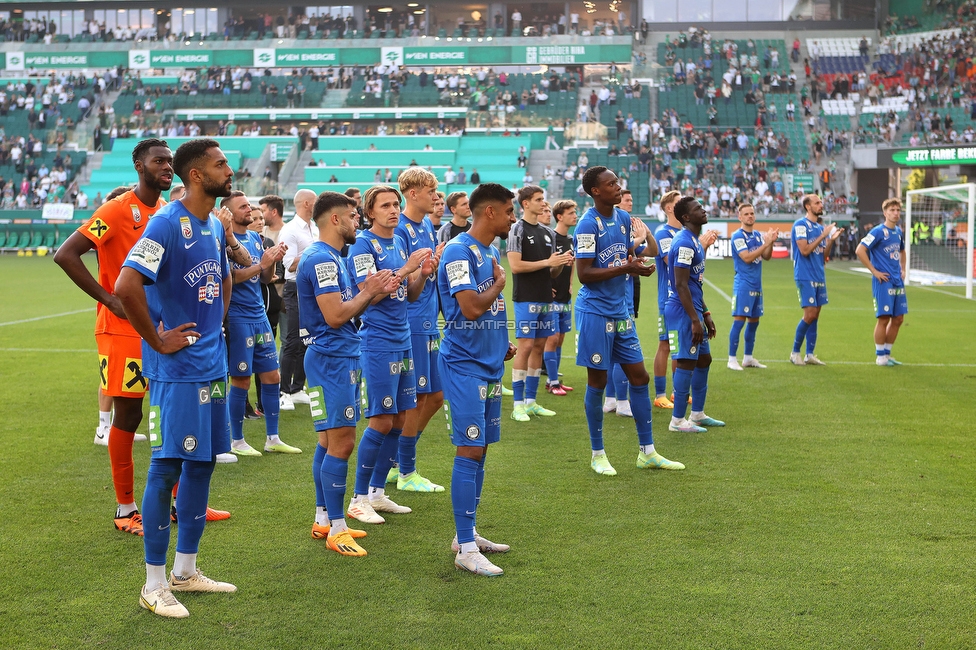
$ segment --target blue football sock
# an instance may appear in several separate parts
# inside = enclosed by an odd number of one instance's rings
[[[535,400],[537,396],[540,379],[540,375],[527,374],[525,381],[525,397],[526,401],[531,400]]]
[[[416,469],[415,463],[416,461],[416,451],[417,441],[419,436],[407,436],[401,435],[399,438],[398,454],[399,462],[399,471],[401,475],[407,475],[413,473]]]
[[[674,396],[674,404],[673,417],[681,419],[686,418],[688,397],[692,381],[693,371],[680,368],[676,368],[673,374]]]
[[[320,473],[326,504],[326,508],[329,513],[330,519],[340,519],[344,517],[344,510],[343,505],[346,489],[346,478],[348,470],[348,461],[327,454],[322,464]]]
[[[745,355],[751,355],[753,354],[757,330],[759,325],[759,321],[755,321],[753,322],[747,322],[745,326],[744,336],[745,346]]]
[[[613,377],[613,370],[611,366],[611,370],[607,371],[607,382],[604,390],[604,394],[605,398],[610,399],[616,399],[616,388],[614,382],[612,381]]]
[[[513,395],[513,400],[516,402],[524,402],[525,398],[525,389],[526,383],[523,379],[518,381],[513,381],[512,385]]]
[[[709,367],[702,368],[697,366],[693,372],[691,380],[692,412],[703,412],[707,394],[707,383],[709,371]]]
[[[321,444],[316,444],[315,452],[313,456],[312,469],[313,478],[316,496],[316,507],[325,507],[325,494],[321,477],[321,468],[327,452],[326,448],[321,446]]]
[[[209,497],[210,481],[215,465],[215,460],[205,462],[184,460],[180,486],[176,500],[177,515],[179,520],[176,551],[183,554],[196,554],[199,549],[199,542],[205,529],[207,505]]]
[[[645,384],[640,386],[634,385],[630,386],[630,403],[636,426],[639,444],[642,445],[649,445],[653,444],[652,424],[652,411],[648,385]]]
[[[666,395],[667,381],[666,376],[654,376],[655,395],[658,396]]]
[[[559,383],[558,375],[559,359],[557,352],[543,352],[543,358],[544,364],[548,378],[548,384]]]
[[[243,422],[245,415],[246,403],[248,395],[248,390],[231,385],[229,392],[229,412],[231,435],[233,440],[243,440]]]
[[[170,537],[170,509],[173,487],[178,482],[182,469],[182,461],[178,459],[153,458],[150,462],[141,510],[144,524],[144,540],[145,562],[152,565],[161,566],[166,564],[167,553]]]
[[[738,320],[733,320],[732,326],[730,330],[729,339],[729,357],[736,357],[739,345],[740,335],[746,321]]]
[[[803,342],[811,325],[801,318],[796,330],[795,338],[793,348],[793,353],[799,353]]]
[[[476,475],[476,504],[475,511],[476,513],[472,521],[472,525],[475,526],[477,519],[477,510],[480,505],[481,498],[485,474],[486,452],[480,459],[478,471]]]
[[[627,377],[620,364],[614,364],[609,379],[611,379],[614,386],[614,392],[618,401],[626,401],[628,398],[628,392],[629,384]]]
[[[279,432],[279,422],[280,404],[279,400],[280,388],[280,383],[260,384],[260,392],[263,406],[266,425],[266,436],[277,436]]]
[[[584,400],[584,408],[589,430],[592,450],[599,450],[604,448],[603,439],[603,418],[604,414],[602,409],[603,395],[603,391],[587,385]]]
[[[464,457],[456,456],[454,460],[451,485],[451,497],[459,545],[474,541],[474,525],[477,506],[477,476],[480,465],[478,461]]]
[[[387,476],[395,461],[398,453],[399,441],[402,429],[393,428],[384,438],[383,442],[379,450],[372,476],[369,483],[370,487],[384,490]]]
[[[815,319],[809,326],[806,337],[806,354],[813,354],[816,346],[818,325],[818,319]]]
[[[360,441],[357,453],[357,464],[355,478],[354,495],[367,495],[369,486],[380,450],[384,443],[385,436],[371,427],[367,427]]]
[[[555,375],[550,374],[550,378],[554,378],[558,381],[559,374],[559,370],[561,359],[561,352],[562,348],[561,347],[557,347],[554,353],[555,355]]]

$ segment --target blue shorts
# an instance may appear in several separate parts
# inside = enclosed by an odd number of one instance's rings
[[[230,375],[234,377],[247,377],[254,373],[262,373],[278,370],[279,366],[274,337],[269,321],[266,319],[262,322],[227,322],[227,339],[229,351],[229,363]]]
[[[551,303],[523,302],[514,302],[516,326],[516,339],[524,339],[547,338],[555,333],[555,321],[551,308]]]
[[[153,458],[176,458],[210,463],[217,454],[230,452],[230,433],[226,378],[222,377],[209,382],[178,383],[152,380],[149,386],[149,438]]]
[[[572,331],[572,303],[560,303],[552,303],[551,307],[553,319],[553,325],[554,329],[553,334],[566,333]]]
[[[459,447],[484,447],[500,440],[501,422],[501,384],[454,372],[443,360],[439,360],[440,372],[444,377],[445,399],[451,404],[452,444]]]
[[[763,304],[763,296],[761,291],[745,290],[738,290],[733,293],[732,300],[732,317],[760,318],[764,313]]]
[[[800,306],[803,308],[821,306],[828,303],[827,292],[825,283],[809,281],[796,281]]]
[[[668,336],[667,323],[665,315],[663,309],[659,309],[658,320],[657,322],[658,328],[659,341],[668,341]]]
[[[702,342],[696,345],[692,343],[692,322],[681,307],[677,307],[677,311],[669,309],[666,316],[669,326],[668,337],[670,350],[672,358],[678,360],[697,360],[701,354],[710,354],[710,346],[703,320],[702,325],[704,336]]]
[[[311,414],[316,432],[345,427],[355,427],[360,417],[360,384],[361,374],[359,358],[328,356],[310,348],[306,351],[304,362],[307,380]]]
[[[411,341],[416,380],[416,395],[442,392],[443,388],[438,365],[440,338],[437,334],[433,335],[417,334],[411,336]]]
[[[628,317],[624,319],[613,319],[598,315],[577,311],[578,347],[576,365],[602,370],[609,370],[614,363],[627,364],[643,362],[643,355],[639,339],[636,333],[633,320]]]
[[[417,405],[415,372],[410,350],[404,350],[396,352],[363,351],[361,358],[362,373],[366,388],[366,417],[387,414],[395,414],[415,408]]]
[[[908,313],[907,298],[904,285],[900,282],[896,284],[892,282],[880,282],[874,278],[872,282],[874,309],[875,307],[876,317],[885,317],[900,316]]]

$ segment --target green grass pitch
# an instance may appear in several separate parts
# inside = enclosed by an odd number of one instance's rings
[[[144,573],[142,542],[112,528],[114,501],[106,448],[93,446],[97,384],[92,302],[47,258],[0,257],[0,367],[2,516],[0,520],[0,648],[157,647],[188,648],[821,648],[973,647],[976,643],[972,610],[974,530],[973,388],[976,382],[976,306],[953,288],[908,288],[910,311],[894,351],[903,368],[874,366],[870,280],[846,263],[830,264],[817,353],[829,366],[798,368],[786,363],[799,313],[788,261],[766,263],[765,315],[759,328],[756,356],[770,368],[735,373],[725,368],[730,307],[719,293],[731,291],[731,262],[708,262],[706,298],[718,324],[706,411],[729,425],[697,436],[668,433],[668,413],[655,409],[656,446],[665,455],[688,465],[684,473],[636,470],[636,434],[631,420],[608,415],[605,446],[619,476],[603,478],[592,473],[583,408],[584,373],[572,363],[572,342],[564,347],[564,381],[577,389],[569,397],[540,397],[558,416],[515,426],[506,397],[502,441],[491,449],[478,527],[487,537],[512,544],[512,552],[494,559],[507,573],[494,580],[455,571],[449,546],[454,531],[449,494],[391,494],[415,511],[368,528],[367,559],[342,558],[309,536],[315,502],[310,467],[315,438],[307,410],[282,414],[282,438],[306,450],[301,456],[266,456],[216,468],[210,503],[233,512],[232,519],[206,526],[199,563],[210,576],[238,584],[237,595],[185,595],[191,618],[179,621],[156,618],[136,604]],[[444,417],[436,416],[419,444],[418,467],[430,479],[448,486],[453,455]],[[645,281],[639,331],[649,357],[656,346],[655,281]],[[135,444],[137,499],[141,499],[149,453],[146,443]],[[257,447],[263,435],[263,422],[246,422],[245,435]]]

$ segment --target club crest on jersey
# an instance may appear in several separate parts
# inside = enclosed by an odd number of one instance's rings
[[[600,217],[596,217],[595,220],[597,224],[598,230],[602,232],[604,229],[603,221]]]
[[[374,239],[370,240],[375,251],[378,255],[382,255],[383,253],[382,247],[378,240]]]
[[[191,223],[189,217],[184,216],[180,218],[180,223],[182,236],[186,239],[192,239],[193,233]]]
[[[344,416],[346,420],[351,420],[354,418],[355,412],[354,408],[351,406],[347,406],[344,410]]]
[[[477,245],[470,245],[469,248],[475,255],[477,259],[477,265],[480,267],[484,263],[484,259],[480,250]]]
[[[621,224],[620,227],[620,231],[622,234],[626,234],[626,230],[624,225]]]
[[[393,404],[393,400],[391,396],[390,397],[389,395],[384,397],[382,401],[382,405],[384,409],[388,409],[392,408]]]
[[[592,355],[590,359],[592,363],[596,364],[600,364],[603,360],[602,355],[596,353]],[[612,331],[613,324],[611,322],[609,325],[611,329],[610,331]]]
[[[142,218],[141,212],[138,207],[138,206],[134,204],[130,204],[130,207],[133,219],[136,224],[140,223]]]
[[[470,440],[477,440],[479,437],[481,432],[479,426],[472,424],[465,429],[465,436]]]
[[[191,435],[184,438],[182,445],[183,449],[188,453],[192,453],[197,447],[197,441],[196,437]]]
[[[408,222],[408,223],[405,224],[407,230],[411,238],[415,238],[417,236],[414,228],[412,224]]]
[[[213,304],[214,300],[220,296],[220,284],[216,282],[214,275],[207,275],[205,284],[198,289],[198,301]]]

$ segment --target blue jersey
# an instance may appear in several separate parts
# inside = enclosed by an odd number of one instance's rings
[[[234,284],[227,316],[228,322],[262,322],[267,319],[259,274],[241,283]],[[252,265],[259,264],[264,251],[260,235],[252,231],[248,231],[243,235],[236,235],[237,239],[249,254],[251,258]],[[248,268],[233,262],[232,268],[238,270]]]
[[[803,217],[794,223],[791,236],[792,249],[791,253],[794,265],[794,277],[796,281],[809,281],[825,283],[824,257],[826,237],[807,257],[801,254],[796,242],[801,241],[812,242],[818,238],[824,230],[823,225]]]
[[[305,345],[325,355],[340,357],[360,357],[361,338],[351,318],[338,328],[331,328],[324,318],[316,299],[320,294],[339,293],[343,303],[353,299],[356,286],[350,276],[340,252],[324,242],[318,241],[305,248],[300,259],[296,276],[299,309],[300,333]]]
[[[901,228],[897,226],[893,229],[887,228],[883,223],[871,229],[859,243],[867,248],[872,265],[879,271],[889,275],[889,281],[897,285],[902,284],[901,254],[905,247],[904,238]]]
[[[466,231],[449,242],[445,248],[440,261],[437,284],[445,318],[444,336],[440,346],[440,359],[456,372],[490,382],[500,381],[504,370],[504,359],[508,351],[508,336],[504,295],[499,295],[488,310],[475,321],[468,320],[462,313],[455,294],[468,289],[482,294],[494,284],[492,259],[500,261],[499,251],[493,246],[484,246]]]
[[[734,266],[733,292],[740,291],[762,291],[762,255],[758,256],[753,262],[747,263],[741,259],[740,255],[744,252],[753,251],[763,246],[763,238],[757,231],[747,232],[740,228],[733,233],[731,238],[732,254]]]
[[[575,255],[577,259],[593,259],[593,268],[610,268],[626,265],[630,241],[630,220],[626,212],[615,207],[613,217],[607,218],[591,207],[578,222],[574,234]],[[625,286],[627,281],[624,274],[604,281],[582,284],[577,294],[576,305],[577,311],[618,319],[623,319],[630,315]]]
[[[670,250],[673,238],[682,228],[672,226],[665,222],[655,230],[654,234],[658,247],[658,254],[655,258],[655,262],[657,267],[658,301],[659,311],[663,312],[669,292],[669,275],[667,265],[667,257]]]
[[[385,297],[377,303],[370,305],[362,315],[362,326],[360,330],[363,350],[386,351],[401,351],[410,348],[410,327],[407,320],[407,280],[403,279],[396,291]],[[403,241],[396,235],[389,239],[381,237],[369,231],[361,231],[357,237],[357,241],[349,249],[347,257],[348,270],[356,286],[365,281],[368,275],[380,270],[398,271],[405,263],[407,258]]]
[[[168,330],[188,322],[197,323],[192,329],[202,335],[195,343],[172,354],[160,354],[143,341],[143,374],[149,379],[176,383],[208,381],[227,376],[227,354],[222,327],[224,311],[222,282],[230,272],[225,250],[226,242],[223,227],[215,217],[202,220],[188,212],[179,200],[161,208],[146,225],[143,235],[130,252],[123,266],[136,270],[150,281],[145,288],[150,318]]]
[[[427,280],[418,300],[408,303],[407,312],[412,334],[437,335],[438,305],[436,279],[433,273]],[[418,225],[401,213],[400,221],[394,233],[404,241],[407,258],[417,250],[427,248],[433,252],[437,246],[437,240],[433,225],[429,217],[425,216]]]
[[[690,273],[688,283],[694,307],[700,314],[704,311],[703,292],[702,286],[705,267],[705,256],[704,251],[697,237],[689,229],[682,229],[673,239],[669,253],[667,266],[671,290],[667,302],[683,308],[676,290],[674,271],[676,267],[688,268]]]

